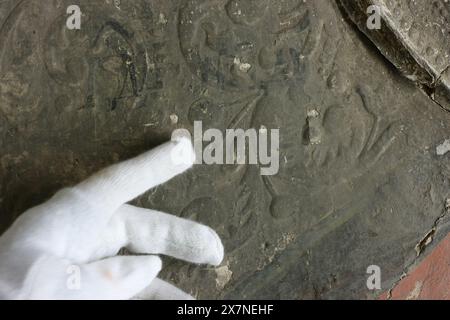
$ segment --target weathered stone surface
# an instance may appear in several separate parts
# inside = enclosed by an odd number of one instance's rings
[[[416,268],[412,268],[410,272],[391,290],[381,296],[382,299],[411,300],[450,300],[450,290],[449,286],[450,280],[450,236],[447,236]]]
[[[192,171],[140,197],[135,203],[206,223],[216,229],[223,238],[227,254],[220,271],[168,259],[162,276],[201,298],[365,298],[377,295],[366,287],[366,268],[376,263],[382,270],[382,291],[389,289],[407,267],[422,257],[449,229],[446,215],[435,224],[444,211],[449,192],[450,154],[438,156],[435,148],[450,137],[450,115],[438,107],[413,84],[398,74],[344,19],[336,2],[292,0],[118,1],[78,0],[84,14],[80,31],[65,29],[66,7],[74,1],[7,0],[0,3],[0,227],[4,231],[23,210],[44,200],[59,188],[77,182],[103,166],[139,153],[169,138],[172,130],[178,127],[192,129],[193,121],[202,120],[205,127],[280,128],[281,165],[279,175],[262,177],[256,166],[196,166]],[[431,244],[422,247],[418,259],[415,249],[432,228],[436,228]],[[177,124],[169,118],[178,115]]]
[[[372,40],[386,57],[410,79],[418,83],[432,99],[448,110],[450,109],[450,3],[446,0],[420,1],[408,0],[339,0],[346,12],[358,27],[362,31]],[[367,23],[368,17],[374,13],[367,10],[372,5],[378,6],[381,16],[381,29],[368,28]]]

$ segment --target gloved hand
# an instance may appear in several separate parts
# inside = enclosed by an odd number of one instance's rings
[[[135,158],[105,169],[76,186],[59,191],[48,201],[25,212],[15,222],[0,238],[0,298],[7,299],[120,299],[141,298],[170,299],[188,299],[192,297],[157,277],[162,265],[161,260],[156,254],[164,254],[194,263],[219,265],[223,258],[223,246],[217,234],[209,227],[157,211],[139,208],[125,204],[148,189],[161,184],[191,167],[194,162],[194,153],[190,139],[177,138]],[[147,255],[127,256],[115,256],[123,246],[134,253]]]

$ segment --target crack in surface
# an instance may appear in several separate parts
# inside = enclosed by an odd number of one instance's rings
[[[428,245],[432,243],[440,225],[446,216],[450,214],[450,199],[446,199],[445,207],[441,215],[436,218],[431,228],[422,239],[418,242],[416,246],[415,245],[416,256],[411,263],[410,263],[404,268],[402,273],[397,280],[396,280],[388,291],[387,296],[387,300],[390,300],[392,297],[393,290],[397,287],[400,282],[406,277],[413,267],[415,267],[428,246]]]

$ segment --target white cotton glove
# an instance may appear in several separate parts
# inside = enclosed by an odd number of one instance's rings
[[[209,227],[157,211],[139,208],[125,204],[148,189],[163,183],[191,167],[194,161],[194,153],[190,139],[178,138],[130,160],[117,164],[105,169],[74,187],[61,190],[45,203],[26,211],[0,238],[0,299],[148,299],[191,299],[189,295],[156,277],[161,269],[161,259],[155,254],[163,254],[195,263],[219,265],[223,258],[223,246],[217,234]],[[129,256],[115,256],[123,246],[134,253],[147,255]]]

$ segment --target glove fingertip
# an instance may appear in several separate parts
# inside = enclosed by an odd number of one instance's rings
[[[194,164],[196,159],[194,150],[190,136],[189,132],[186,130],[179,130],[177,134],[173,134],[171,140],[175,145],[171,152],[171,160],[174,165],[178,166],[182,166],[186,169],[190,168]]]
[[[220,238],[216,232],[212,229],[208,228],[210,233],[213,238],[213,253],[209,262],[208,263],[214,266],[219,266],[222,262],[224,258],[224,247]]]

